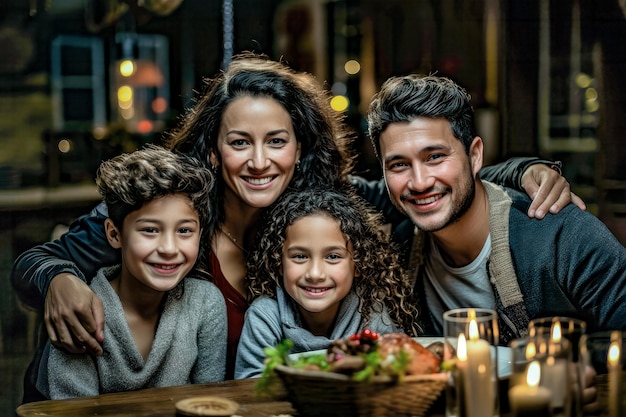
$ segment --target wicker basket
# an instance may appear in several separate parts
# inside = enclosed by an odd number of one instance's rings
[[[406,416],[423,417],[445,388],[447,378],[446,374],[406,376],[401,383],[389,376],[376,376],[372,382],[358,382],[345,375],[319,371],[307,371],[279,365],[274,369],[283,382],[290,401],[301,417],[327,416],[356,417],[395,417]]]

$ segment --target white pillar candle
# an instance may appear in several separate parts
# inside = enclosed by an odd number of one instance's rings
[[[566,400],[568,396],[568,390],[570,387],[568,383],[568,365],[566,360],[561,358],[556,358],[553,356],[549,356],[546,360],[542,369],[542,385],[549,389],[552,395],[551,405],[553,409],[562,409],[566,407]]]
[[[545,361],[541,370],[541,385],[547,387],[550,391],[552,395],[551,405],[554,412],[564,413],[567,414],[569,410],[569,386],[566,382],[568,380],[568,361],[567,357],[558,357],[563,355],[563,348],[562,343],[568,341],[562,341],[561,323],[556,321],[552,324],[550,338],[547,346],[548,356]]]
[[[469,339],[465,344],[465,337],[461,332],[457,349],[458,368],[462,377],[464,393],[463,394],[465,415],[468,417],[492,417],[494,413],[495,400],[494,391],[494,382],[492,378],[493,373],[491,361],[491,353],[490,344],[485,340],[480,339],[476,322],[475,320],[471,320],[469,326]]]
[[[551,417],[551,412],[550,400],[551,394],[550,390],[538,385],[541,378],[541,366],[536,360],[529,364],[526,374],[526,382],[512,387],[509,391],[509,400],[513,417]]]

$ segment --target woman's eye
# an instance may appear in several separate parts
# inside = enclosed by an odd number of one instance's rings
[[[181,228],[180,230],[179,228],[179,233],[182,234],[189,234],[193,233],[193,230],[189,228]]]
[[[231,146],[236,147],[242,147],[246,146],[248,142],[246,140],[242,139],[235,139],[230,142]]]
[[[326,257],[330,260],[339,260],[343,258],[340,254],[334,253],[332,254],[330,254]]]
[[[289,141],[283,138],[271,138],[268,142],[270,145],[275,146],[282,146],[288,142]]]

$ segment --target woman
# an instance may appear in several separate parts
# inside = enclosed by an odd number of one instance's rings
[[[216,185],[212,191],[214,216],[207,226],[211,244],[209,259],[202,259],[214,283],[222,292],[227,302],[229,353],[227,368],[232,373],[236,349],[247,305],[245,280],[245,259],[263,210],[270,205],[288,188],[300,189],[313,185],[332,187],[348,181],[353,158],[350,152],[350,139],[339,114],[330,109],[328,94],[313,76],[295,72],[285,65],[248,52],[236,57],[225,72],[207,82],[206,89],[196,104],[187,114],[180,127],[168,140],[169,147],[200,159],[213,169],[217,176]],[[52,344],[74,353],[88,351],[100,355],[104,321],[101,302],[87,286],[85,277],[93,277],[98,268],[119,262],[117,253],[111,250],[104,234],[103,223],[107,212],[101,204],[89,214],[77,219],[60,239],[28,250],[16,260],[12,274],[12,283],[22,301],[36,308],[44,307],[46,328]],[[557,201],[562,208],[570,199],[568,185],[560,176],[536,159],[517,161],[503,171],[510,173],[507,185],[522,184],[521,173],[532,163],[524,184],[530,194],[539,188],[532,178],[542,175],[540,195],[554,186],[547,198],[536,203],[548,208]],[[375,204],[387,198],[385,188],[378,183],[368,184],[356,178],[360,193]]]

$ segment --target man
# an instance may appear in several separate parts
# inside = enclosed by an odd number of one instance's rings
[[[427,333],[442,335],[442,313],[447,310],[462,307],[483,307],[498,311],[501,343],[508,344],[511,339],[526,335],[529,319],[552,314],[583,316],[590,329],[626,329],[626,250],[597,218],[570,203],[557,215],[549,215],[541,220],[527,216],[531,200],[522,193],[481,180],[478,173],[483,163],[483,141],[476,135],[469,93],[445,77],[411,75],[389,79],[374,98],[368,114],[369,133],[382,167],[388,192],[395,206],[413,221],[415,226],[410,265],[416,293],[421,300]]]

